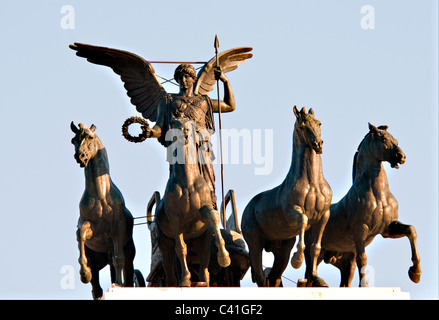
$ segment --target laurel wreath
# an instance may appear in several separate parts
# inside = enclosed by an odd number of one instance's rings
[[[139,117],[133,117],[135,116],[131,117],[126,120],[125,121],[122,126],[122,134],[125,138],[127,140],[131,142],[138,143],[144,141],[147,137],[146,128],[150,126],[149,125],[147,121],[143,118]],[[137,123],[141,124],[142,133],[137,136],[134,136],[130,135],[128,131],[128,127],[133,123]]]

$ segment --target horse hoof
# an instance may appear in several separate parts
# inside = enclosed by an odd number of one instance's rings
[[[81,282],[85,283],[85,284],[90,282],[92,277],[91,270],[91,269],[87,267],[88,268],[83,269],[82,268],[80,272]]]
[[[271,279],[267,279],[266,282],[266,286],[269,287],[283,287],[283,284],[281,279],[275,279],[272,281],[269,280]]]
[[[228,254],[226,255],[221,256],[223,257],[218,256],[218,263],[221,267],[225,268],[229,266],[231,264],[231,260]]]
[[[190,279],[184,279],[179,283],[179,287],[191,287],[191,283]]]
[[[329,286],[322,278],[318,277],[314,277],[311,281],[308,282],[311,282],[311,287],[329,287]]]
[[[293,256],[291,260],[291,264],[294,269],[299,269],[301,266],[303,262],[303,255],[299,255],[298,256],[297,251]]]
[[[418,283],[420,280],[421,276],[421,272],[417,270],[418,269],[414,267],[410,267],[409,272],[409,277],[414,283]]]

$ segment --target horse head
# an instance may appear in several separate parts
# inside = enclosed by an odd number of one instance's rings
[[[371,148],[377,158],[382,161],[386,161],[390,163],[392,168],[398,169],[400,164],[404,164],[406,159],[405,155],[401,148],[398,146],[398,142],[387,130],[389,126],[382,126],[376,127],[369,123],[369,135],[371,138]]]
[[[296,117],[295,130],[299,137],[302,142],[310,147],[318,154],[322,154],[323,141],[321,138],[321,122],[315,118],[314,110],[310,108],[307,114],[305,108],[302,108],[300,112],[295,105],[293,110]]]
[[[168,147],[168,160],[170,163],[189,164],[197,164],[197,148],[196,148],[198,136],[196,130],[196,122],[192,120],[185,118],[174,118],[171,122],[171,129],[166,134],[166,140],[174,142]]]
[[[171,125],[172,129],[177,130],[178,134],[176,134],[177,139],[176,141],[180,143],[187,144],[189,139],[195,138],[196,129],[195,128],[196,124],[195,121],[185,118],[181,117],[183,118],[174,118],[171,123]]]
[[[90,128],[80,122],[79,128],[71,121],[71,129],[75,136],[71,141],[75,148],[75,152],[74,157],[81,167],[87,167],[88,163],[97,153],[100,148],[97,137],[94,133],[96,126],[92,124]]]

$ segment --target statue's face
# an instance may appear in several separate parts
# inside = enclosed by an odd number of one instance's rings
[[[191,76],[187,74],[183,74],[178,81],[180,86],[180,88],[185,90],[190,88],[193,87],[195,81]]]

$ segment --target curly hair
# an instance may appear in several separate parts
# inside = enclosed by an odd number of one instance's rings
[[[194,82],[197,78],[197,74],[195,69],[192,65],[185,63],[181,64],[176,68],[176,69],[174,73],[174,79],[178,81],[184,74],[186,74],[190,76],[194,79]]]

